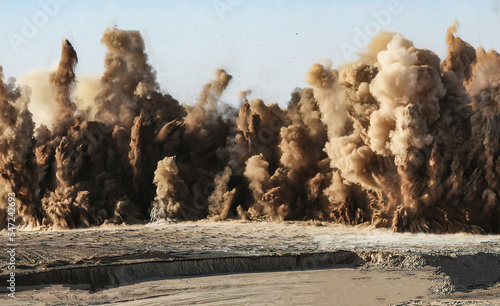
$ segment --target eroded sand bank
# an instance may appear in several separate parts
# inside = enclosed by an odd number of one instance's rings
[[[17,276],[17,303],[77,304],[123,302],[134,304],[177,304],[210,303],[214,304],[291,303],[300,304],[342,302],[350,305],[356,302],[381,304],[402,303],[411,301],[449,303],[459,300],[465,302],[498,303],[500,274],[500,235],[470,235],[466,234],[440,235],[396,233],[364,227],[348,227],[325,223],[286,222],[281,223],[259,222],[203,222],[163,223],[138,226],[123,226],[65,231],[18,231]],[[3,293],[0,299],[1,304],[14,302]],[[5,260],[2,260],[2,281],[7,272]],[[6,250],[1,250],[2,257],[6,256]]]

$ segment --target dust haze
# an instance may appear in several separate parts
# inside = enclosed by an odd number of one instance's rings
[[[18,224],[32,229],[59,229],[145,222],[166,219],[323,220],[352,225],[364,223],[397,231],[444,233],[460,232],[500,233],[500,144],[500,54],[473,47],[458,37],[456,25],[452,25],[446,32],[447,57],[443,60],[430,50],[417,48],[399,33],[379,32],[356,62],[347,63],[336,69],[326,64],[313,64],[305,74],[310,87],[293,90],[287,107],[257,99],[249,100],[249,91],[241,91],[239,109],[219,99],[232,79],[229,71],[220,68],[201,90],[196,105],[185,105],[161,91],[154,69],[148,62],[143,39],[138,31],[107,29],[101,41],[107,48],[104,74],[98,78],[74,75],[79,56],[68,40],[63,40],[60,61],[54,72],[30,72],[18,81],[4,77],[0,66],[0,198],[0,228],[6,228],[7,193],[15,191],[18,204]]]

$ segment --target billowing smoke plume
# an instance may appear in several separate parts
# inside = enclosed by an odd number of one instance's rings
[[[129,223],[167,219],[194,220],[205,218],[215,219],[325,220],[354,225],[366,223],[399,231],[424,232],[500,232],[500,144],[500,55],[493,50],[475,49],[457,36],[457,28],[454,24],[447,32],[448,55],[442,62],[433,51],[418,48],[398,33],[378,32],[358,61],[333,70],[330,64],[313,64],[305,78],[312,88],[294,89],[287,109],[258,99],[249,100],[250,91],[241,92],[239,110],[220,100],[232,77],[224,69],[217,69],[214,78],[204,86],[195,105],[182,105],[169,95],[161,93],[153,68],[149,65],[142,38],[138,31],[106,30],[102,42],[107,48],[104,73],[99,82],[75,76],[76,52],[68,41],[64,40],[59,68],[50,74],[51,95],[42,105],[53,105],[52,125],[40,125],[36,130],[28,106],[31,88],[17,86],[14,80],[0,82],[0,170],[2,174],[0,195],[4,200],[7,192],[15,192],[19,203],[19,222],[28,227],[57,228],[84,227],[109,223]],[[5,218],[7,201],[2,201],[0,212]]]
[[[462,231],[498,231],[499,204],[497,200],[498,188],[492,185],[500,173],[495,169],[498,152],[482,146],[494,142],[498,145],[497,134],[497,124],[490,118],[481,117],[480,112],[474,112],[472,100],[464,85],[471,82],[472,72],[481,63],[476,61],[476,52],[472,47],[454,35],[456,27],[448,29],[447,40],[450,47],[447,58],[441,65],[439,58],[429,50],[417,49],[398,34],[394,34],[383,50],[377,52],[377,61],[371,65],[363,61],[344,68],[340,72],[320,65],[314,65],[308,73],[308,81],[312,86],[323,115],[322,119],[328,129],[328,141],[325,147],[333,173],[331,185],[325,190],[333,207],[333,219],[352,224],[367,222],[401,231],[449,232]],[[476,90],[482,93],[495,83],[481,81],[484,87]],[[484,104],[484,97],[476,96],[478,106]],[[492,161],[488,167],[486,160]],[[488,177],[496,178],[489,181]]]
[[[36,218],[40,212],[39,197],[38,199],[39,192],[36,182],[36,178],[33,135],[34,125],[31,114],[28,110],[28,105],[29,101],[26,97],[28,89],[20,89],[14,84],[15,80],[11,78],[8,83],[4,83],[3,78],[3,70],[0,66],[0,171],[1,175],[0,196],[0,228],[5,228],[7,225],[7,193],[15,193],[17,202],[17,212],[12,215],[19,217],[17,221],[28,226],[34,226],[36,223]]]
[[[224,149],[234,125],[230,118],[234,110],[219,101],[223,91],[227,86],[232,77],[223,70],[219,68],[215,74],[215,79],[206,84],[203,89],[196,105],[192,106],[185,106],[187,115],[165,125],[157,137],[158,143],[173,142],[172,152],[158,163],[158,168],[155,173],[154,181],[157,186],[157,195],[153,203],[151,215],[154,220],[161,218],[178,218],[190,220],[194,220],[206,217],[209,212],[208,204],[210,195],[214,189],[214,181],[220,180],[218,173],[224,170],[227,161],[224,155]]]

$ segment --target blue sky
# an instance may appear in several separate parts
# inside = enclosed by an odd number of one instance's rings
[[[215,69],[222,67],[235,77],[222,99],[234,104],[238,102],[237,93],[243,89],[252,89],[252,98],[263,98],[267,103],[278,102],[283,106],[289,99],[290,92],[296,87],[305,87],[305,75],[312,63],[331,60],[335,66],[353,59],[340,48],[347,45],[358,48],[355,39],[359,31],[369,36],[369,25],[385,30],[399,32],[415,43],[416,47],[432,49],[443,59],[446,53],[445,35],[447,27],[456,19],[460,22],[459,35],[473,45],[500,50],[500,0],[480,1],[385,1],[253,1],[247,0],[123,1],[34,0],[12,1],[0,0],[0,62],[7,76],[17,76],[34,69],[48,69],[59,59],[62,37],[69,38],[79,55],[78,74],[102,73],[105,48],[100,43],[102,32],[109,26],[140,30],[144,36],[151,63],[158,72],[158,78],[163,90],[170,93],[182,102],[193,103],[205,82],[211,78]],[[22,30],[27,22],[35,22],[37,17],[41,18],[35,34],[28,38],[24,37]],[[57,2],[57,11],[44,21],[42,3],[52,3]],[[391,4],[399,8],[382,22],[377,21],[376,15],[383,11],[388,11]],[[12,34],[27,38],[15,48],[12,43]]]

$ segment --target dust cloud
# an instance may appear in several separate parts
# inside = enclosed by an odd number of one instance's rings
[[[70,42],[63,39],[60,63],[54,72],[31,72],[18,80],[5,80],[0,69],[0,197],[5,198],[8,192],[15,192],[18,203],[18,223],[27,228],[49,229],[137,223],[167,219],[324,220],[353,225],[365,223],[398,231],[444,233],[461,232],[500,233],[500,144],[500,55],[494,50],[476,49],[458,37],[455,24],[446,33],[447,57],[443,60],[430,50],[418,48],[398,33],[382,32],[377,34],[357,62],[348,63],[336,69],[327,64],[313,64],[305,77],[310,87],[294,90],[286,108],[257,99],[249,100],[249,91],[241,92],[239,109],[220,99],[232,78],[224,69],[217,69],[213,78],[202,88],[196,105],[182,104],[161,90],[145,50],[143,39],[138,31],[107,29],[101,41],[106,47],[105,70],[100,79],[74,75],[78,57]],[[6,228],[6,199],[0,202],[0,228]],[[37,102],[28,108],[31,99]]]

